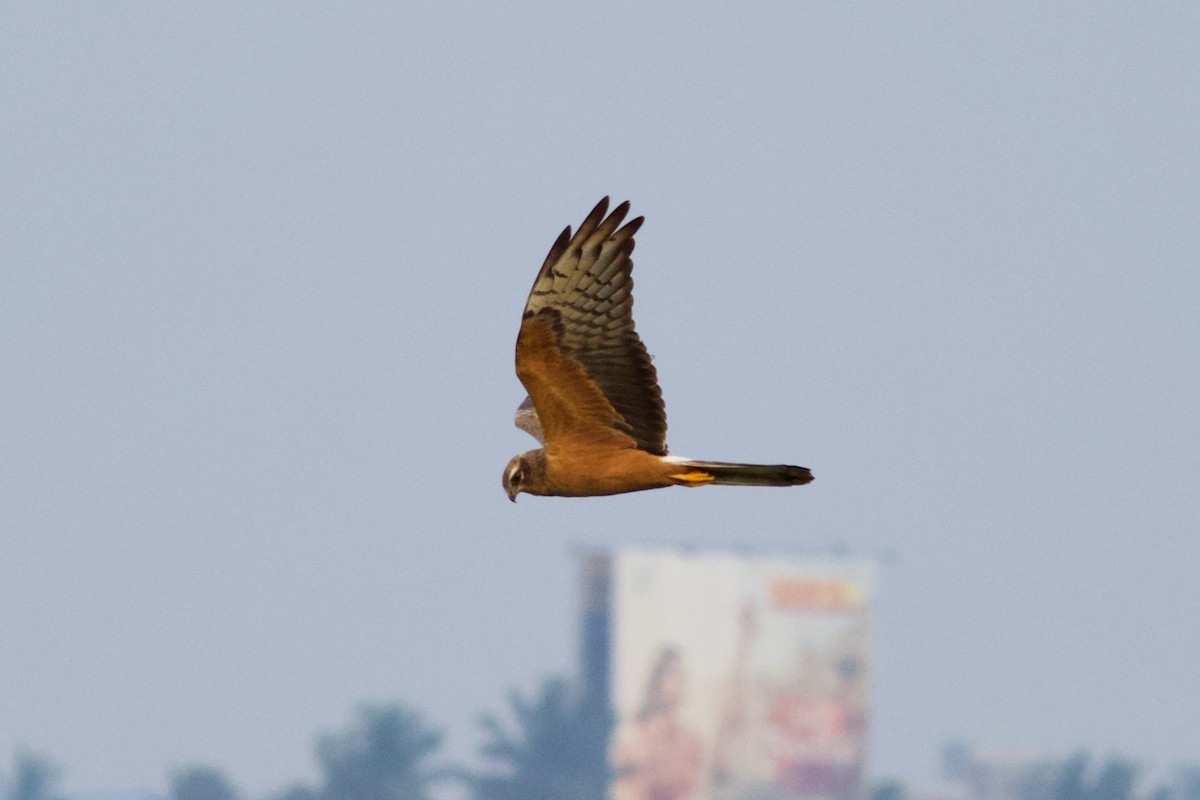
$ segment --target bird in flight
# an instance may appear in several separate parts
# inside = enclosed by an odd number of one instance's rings
[[[630,208],[626,201],[607,214],[609,198],[602,198],[573,235],[568,225],[552,246],[528,296],[516,345],[516,372],[528,395],[517,410],[516,424],[544,445],[514,457],[503,471],[503,486],[512,501],[520,493],[555,496],[600,496],[678,485],[693,487],[708,484],[755,486],[789,486],[806,484],[814,479],[807,467],[696,461],[667,455],[665,408],[652,361],[634,326],[631,269],[635,235],[645,219],[641,216],[621,225]]]

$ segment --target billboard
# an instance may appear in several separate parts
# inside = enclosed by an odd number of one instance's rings
[[[611,561],[609,696],[617,719],[610,747],[613,800],[855,800],[865,768],[871,634],[870,599],[875,569],[870,563],[824,562],[718,554],[685,554],[665,549],[618,552]]]

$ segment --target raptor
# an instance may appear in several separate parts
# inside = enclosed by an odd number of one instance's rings
[[[573,235],[568,226],[550,249],[526,302],[516,346],[516,372],[528,395],[517,410],[516,425],[536,437],[543,447],[514,456],[503,472],[503,486],[513,502],[519,493],[558,496],[588,496],[609,495],[678,485],[691,487],[713,484],[752,486],[794,486],[813,481],[809,468],[787,465],[763,465],[691,460],[667,455],[665,408],[655,369],[632,321],[632,253],[643,216],[622,224],[629,210],[629,202],[620,203],[609,215],[607,196],[597,204]]]

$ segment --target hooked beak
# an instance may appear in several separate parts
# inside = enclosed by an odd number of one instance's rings
[[[506,487],[506,493],[511,502],[516,503],[516,497],[519,491],[514,491],[513,489]]]

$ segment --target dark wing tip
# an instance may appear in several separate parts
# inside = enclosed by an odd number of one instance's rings
[[[644,217],[639,216],[627,223],[612,235],[611,239],[619,245],[625,246],[627,244],[628,250],[632,252],[633,246],[633,238],[644,222]]]
[[[609,197],[605,195],[597,204],[581,224],[576,235],[584,238],[599,225],[605,218],[609,203]]]
[[[543,263],[541,271],[545,271],[548,267],[559,259],[565,251],[572,237],[572,228],[568,225],[564,229],[554,243],[548,253]]]

